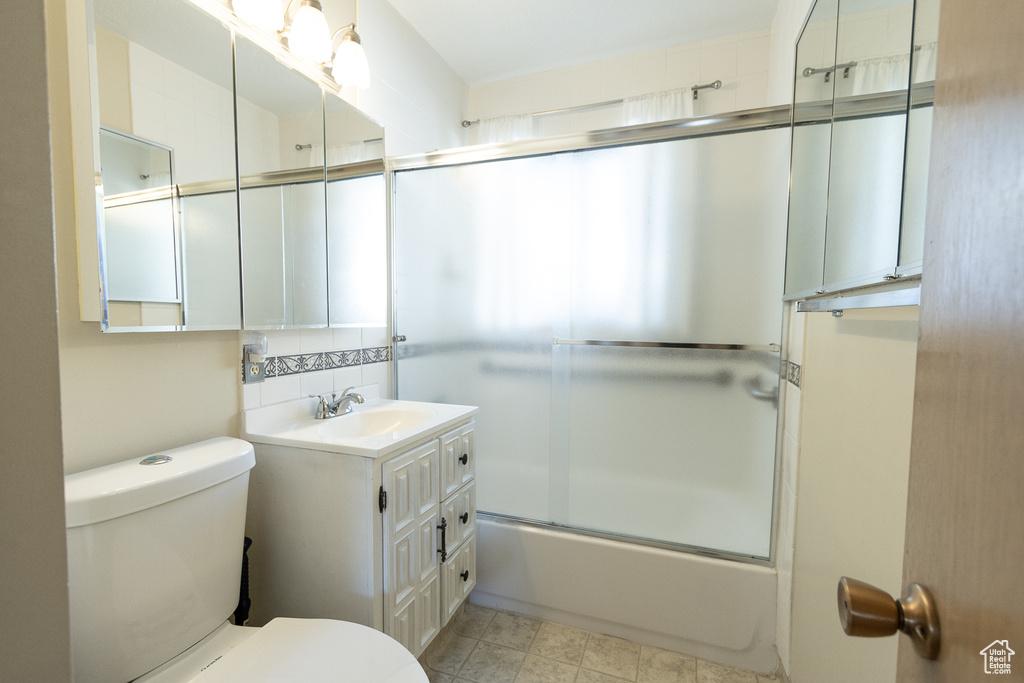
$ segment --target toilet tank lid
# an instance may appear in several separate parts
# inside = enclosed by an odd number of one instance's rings
[[[221,483],[248,471],[255,463],[253,446],[246,441],[228,437],[219,437],[193,444],[65,476],[65,508],[67,529],[113,519],[172,501]],[[141,464],[147,460],[156,464]]]

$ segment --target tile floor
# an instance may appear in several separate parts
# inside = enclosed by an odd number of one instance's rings
[[[677,683],[773,683],[776,678],[725,666],[668,651],[513,613],[472,605],[467,602],[421,656],[420,661],[432,683]]]

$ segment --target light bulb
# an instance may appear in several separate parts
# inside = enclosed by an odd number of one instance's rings
[[[358,36],[354,30],[348,32],[343,38],[333,61],[332,76],[339,85],[346,86],[355,86],[361,89],[370,88],[370,76],[366,54],[359,41]]]
[[[291,23],[288,36],[288,48],[296,56],[319,64],[331,61],[331,36],[329,28],[319,3],[315,0],[304,0]]]
[[[275,33],[284,27],[284,15],[280,0],[232,0],[232,7],[236,15],[243,21],[268,33]]]

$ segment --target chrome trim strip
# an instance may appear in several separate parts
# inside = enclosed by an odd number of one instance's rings
[[[744,344],[696,343],[647,341],[606,340],[586,339],[563,339],[555,337],[552,341],[552,345],[572,345],[605,346],[660,348],[685,349],[720,350],[766,351],[776,353],[780,352],[781,348],[779,344],[756,345]]]
[[[323,166],[314,168],[294,169],[244,176],[240,180],[241,189],[273,187],[299,183],[322,182],[325,176]],[[384,173],[385,168],[382,158],[325,168],[327,182]],[[175,195],[172,186],[151,189],[108,196],[104,198],[104,207],[111,207],[169,198]],[[177,196],[183,197],[196,196],[237,191],[235,179],[225,179],[177,184]]]
[[[389,169],[399,171],[439,166],[447,166],[520,157],[535,156],[573,151],[724,134],[786,127],[790,125],[790,105],[783,105],[718,115],[714,115],[634,126],[593,131],[586,133],[531,139],[506,143],[463,147],[389,159]]]
[[[477,511],[477,518],[511,526],[517,525],[617,542],[667,550],[709,558],[767,567],[775,566],[770,559],[694,546],[670,543],[639,537],[629,536],[567,526],[554,523],[483,511]]]
[[[901,306],[915,306],[920,305],[920,290],[919,282],[917,286],[867,294],[803,301],[797,302],[797,312],[813,312],[834,311]]]

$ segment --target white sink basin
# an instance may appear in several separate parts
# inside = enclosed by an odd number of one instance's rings
[[[413,406],[393,407],[386,405],[369,405],[362,408],[357,405],[350,413],[325,420],[323,425],[316,430],[319,434],[328,438],[346,438],[376,436],[390,432],[397,432],[418,427],[436,415],[437,411],[427,407]]]
[[[476,413],[477,407],[448,404],[368,398],[364,404],[354,404],[351,413],[324,420],[314,418],[318,399],[308,398],[248,410],[243,413],[243,438],[251,442],[311,449],[374,458],[390,454],[401,448],[412,445],[426,437],[442,433]]]

